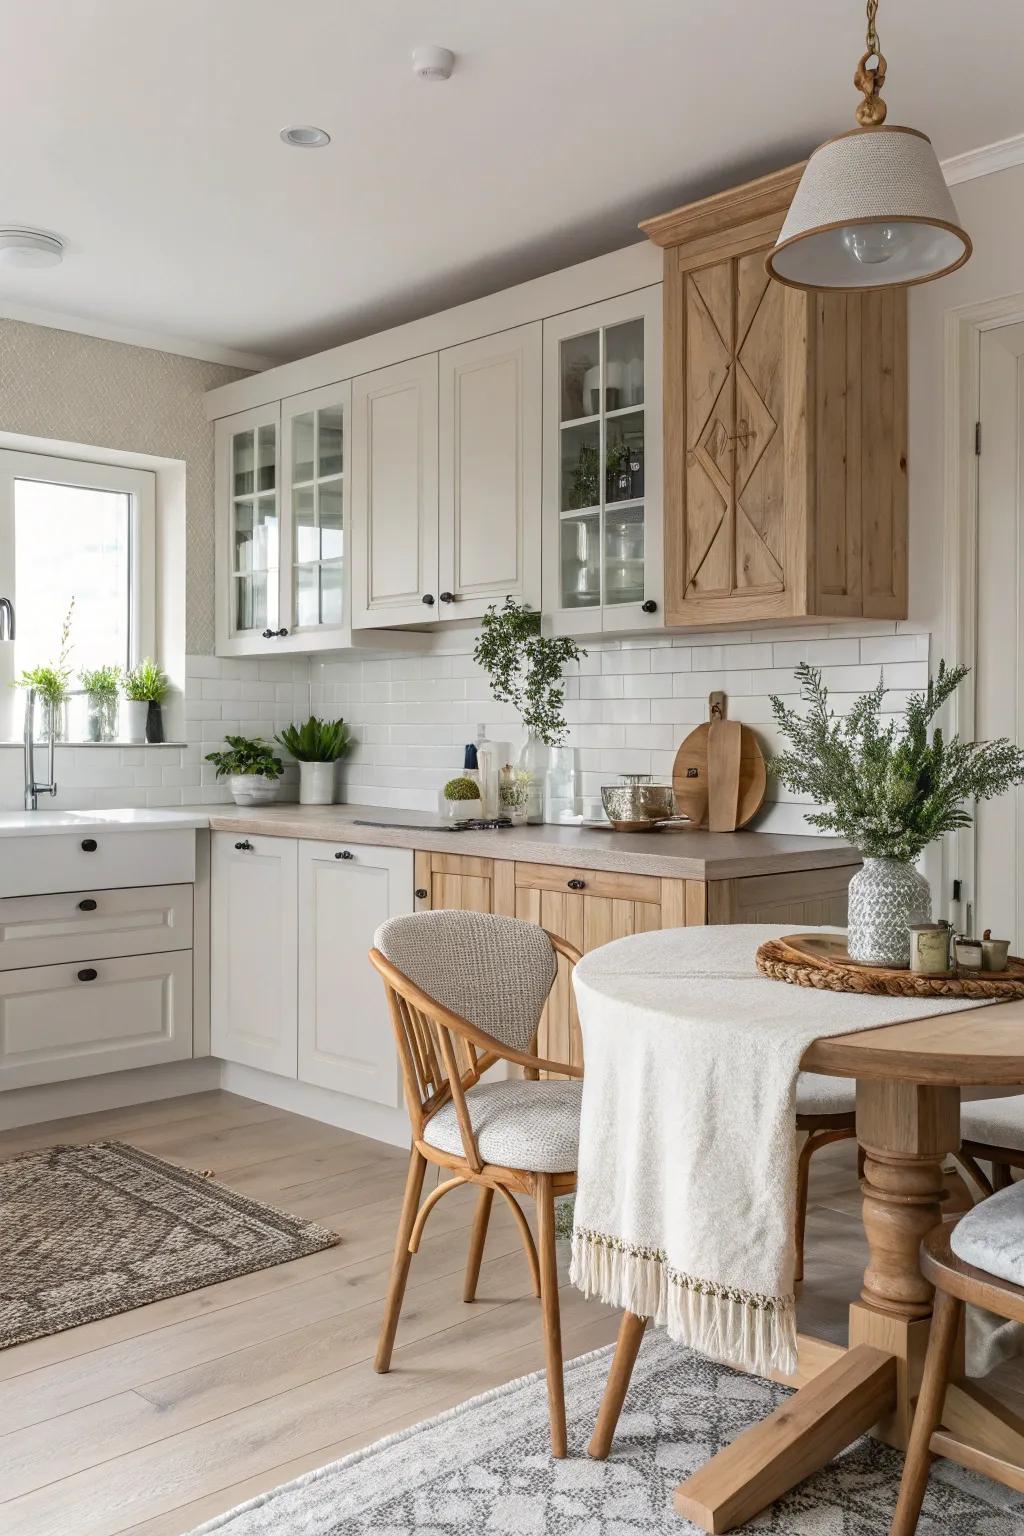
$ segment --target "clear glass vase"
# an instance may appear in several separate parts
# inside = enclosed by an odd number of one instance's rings
[[[86,733],[88,741],[97,743],[112,742],[117,738],[118,712],[118,695],[90,694],[87,699]]]
[[[551,748],[535,733],[529,732],[517,759],[517,765],[529,775],[526,821],[530,824],[541,824],[544,820],[544,799],[546,780],[551,758]]]

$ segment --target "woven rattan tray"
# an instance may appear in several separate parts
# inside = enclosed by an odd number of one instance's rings
[[[764,976],[796,985],[840,992],[920,998],[1006,999],[1024,996],[1024,960],[1011,956],[1003,972],[955,972],[947,976],[923,976],[910,971],[863,966],[851,961],[841,935],[796,934],[762,944],[755,955],[758,969]]]

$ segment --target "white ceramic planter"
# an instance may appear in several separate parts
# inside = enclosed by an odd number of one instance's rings
[[[307,805],[328,805],[333,803],[335,786],[335,762],[300,761],[298,766],[300,778],[299,803]]]
[[[235,804],[242,805],[264,804],[274,801],[277,797],[280,780],[268,778],[264,775],[230,775],[229,780],[229,789]]]
[[[137,701],[122,699],[120,704],[119,717],[120,735],[123,741],[142,743],[146,741],[146,731],[149,705],[148,701]]]

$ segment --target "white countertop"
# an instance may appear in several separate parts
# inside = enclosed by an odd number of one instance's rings
[[[125,808],[105,810],[51,810],[0,812],[0,838],[15,836],[55,834],[100,828],[110,830],[206,828],[209,824],[209,813],[205,810],[141,809]]]

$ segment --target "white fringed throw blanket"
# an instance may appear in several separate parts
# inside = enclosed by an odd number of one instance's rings
[[[758,945],[792,931],[792,927],[761,924],[662,930],[616,941],[588,954],[575,968],[575,988],[584,1041],[585,1072],[571,1279],[585,1293],[665,1325],[671,1337],[714,1358],[762,1375],[796,1368],[793,1231],[797,1150],[794,1120],[798,1064],[813,1040],[971,1007],[969,1003],[858,996],[805,989],[765,979],[755,970]]]

